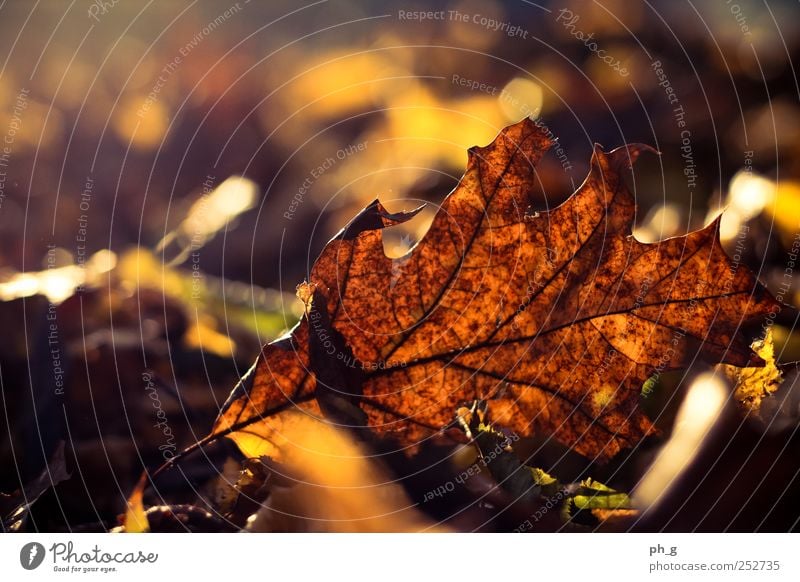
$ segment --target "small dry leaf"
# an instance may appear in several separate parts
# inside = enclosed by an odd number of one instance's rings
[[[303,282],[297,286],[296,291],[296,295],[303,303],[307,312],[311,307],[311,303],[316,287],[313,283]]]
[[[143,498],[144,488],[146,483],[145,476],[142,476],[127,501],[128,505],[123,521],[124,533],[143,533],[149,531],[149,524],[143,504]]]
[[[778,369],[774,351],[774,345],[771,327],[769,328],[763,339],[754,341],[751,347],[755,352],[766,364],[762,367],[747,367],[741,368],[725,364],[721,364],[717,367],[729,378],[735,387],[734,396],[737,402],[750,411],[757,411],[760,407],[763,399],[775,392],[783,381],[782,372]]]

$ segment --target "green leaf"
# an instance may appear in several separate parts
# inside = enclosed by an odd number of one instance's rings
[[[616,491],[601,483],[590,478],[581,482],[572,499],[572,503],[577,510],[590,509],[625,509],[632,508],[632,504],[628,495],[624,493]]]
[[[541,488],[541,496],[549,497],[557,494],[561,488],[560,481],[539,468],[529,467],[532,476],[535,484]]]

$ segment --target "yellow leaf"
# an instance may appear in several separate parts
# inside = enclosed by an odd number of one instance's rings
[[[143,533],[149,531],[149,523],[143,505],[143,495],[145,480],[144,475],[138,483],[128,500],[128,508],[125,514],[123,525],[125,533]]]
[[[217,355],[224,358],[226,357],[231,358],[235,351],[236,345],[231,338],[215,329],[216,325],[214,318],[207,315],[200,315],[194,323],[187,328],[184,339],[188,347],[200,350]]]
[[[720,364],[719,368],[734,384],[735,388],[734,397],[742,406],[751,411],[757,411],[761,405],[762,399],[775,392],[782,382],[782,375],[776,364],[772,329],[768,329],[764,339],[755,341],[751,346],[756,353],[766,362],[764,367],[750,367],[740,368],[724,364]]]

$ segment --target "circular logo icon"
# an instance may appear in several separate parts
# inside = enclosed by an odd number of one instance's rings
[[[20,552],[20,562],[23,568],[27,570],[32,570],[41,565],[45,557],[45,549],[43,545],[37,542],[29,542],[23,546]]]

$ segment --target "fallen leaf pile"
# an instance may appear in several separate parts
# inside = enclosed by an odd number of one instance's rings
[[[332,422],[392,436],[404,446],[413,447],[448,426],[456,408],[465,403],[485,400],[492,422],[521,435],[547,435],[587,456],[604,461],[655,430],[637,406],[643,382],[653,374],[689,366],[696,359],[740,367],[764,365],[741,330],[742,323],[768,313],[777,304],[746,267],[734,265],[719,245],[719,219],[700,231],[651,244],[640,243],[632,235],[636,201],[621,176],[647,146],[629,145],[607,153],[596,145],[587,179],[567,201],[555,208],[535,212],[536,164],[552,144],[536,122],[526,119],[503,130],[490,146],[470,148],[467,169],[458,186],[443,202],[427,234],[404,258],[390,259],[384,253],[382,230],[412,218],[415,212],[391,214],[377,201],[368,206],[325,247],[298,293],[306,304],[305,316],[289,335],[265,346],[253,370],[231,394],[215,424],[212,435],[229,435],[246,455],[279,457],[299,413],[326,418]]]

